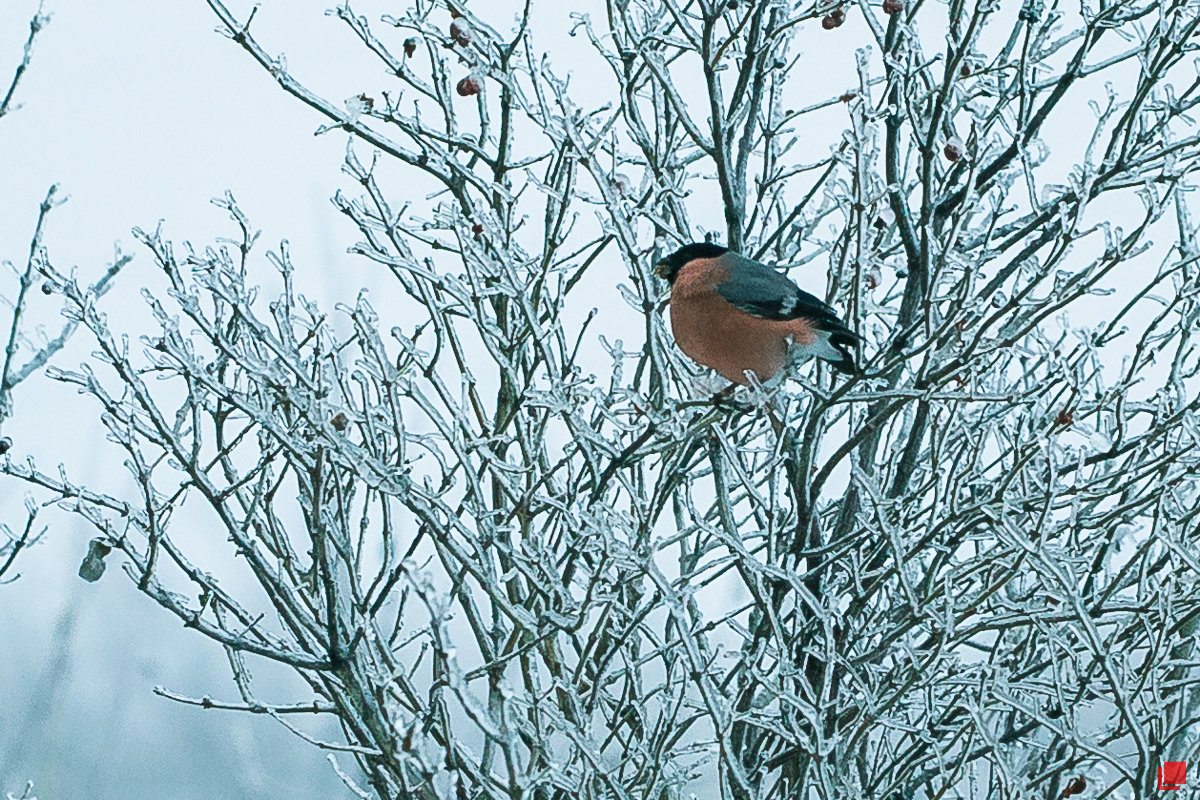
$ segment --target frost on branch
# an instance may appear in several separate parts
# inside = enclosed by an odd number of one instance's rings
[[[43,239],[50,212],[65,201],[58,196],[58,185],[51,185],[38,209],[37,217],[23,269],[7,261],[1,262],[6,271],[11,270],[12,283],[5,285],[0,301],[12,315],[6,319],[0,317],[0,329],[4,344],[0,364],[0,431],[6,431],[5,423],[14,413],[14,389],[48,362],[62,349],[75,327],[67,323],[53,339],[31,323],[39,299],[32,290],[40,282],[41,295],[52,296],[55,290],[50,282],[42,281],[43,269],[51,262]],[[13,570],[18,554],[36,542],[41,534],[33,528],[38,506],[27,502],[28,518],[15,530],[0,523],[0,583],[12,582],[18,576]],[[30,21],[21,59],[6,89],[0,85],[0,119],[20,108],[15,101],[18,88],[30,67],[34,44],[39,34],[49,23],[50,16],[40,7]],[[98,294],[104,294],[114,277],[130,259],[118,253],[93,289]],[[0,459],[5,458],[14,448],[13,436],[0,434]],[[22,797],[33,791],[31,782]]]
[[[1148,793],[1159,762],[1195,754],[1197,591],[1197,253],[1190,187],[1200,146],[1192,115],[1200,87],[1190,63],[1200,21],[1194,2],[1107,2],[1078,8],[951,3],[950,24],[928,5],[621,2],[570,19],[573,51],[589,53],[592,83],[553,68],[538,30],[555,11],[526,12],[507,28],[482,5],[420,3],[375,22],[343,5],[332,14],[387,71],[386,86],[348,86],[332,101],[311,90],[218,0],[209,2],[225,31],[281,88],[351,139],[335,206],[359,231],[350,252],[376,266],[392,287],[329,310],[303,298],[311,255],[260,251],[251,222],[229,199],[233,243],[180,251],[158,232],[141,235],[171,290],[145,295],[158,327],[138,339],[113,326],[95,295],[57,272],[52,278],[100,352],[97,362],[52,376],[91,396],[132,477],[128,496],[101,495],[34,464],[3,462],[5,471],[88,522],[143,593],[228,651],[239,699],[175,699],[270,716],[364,773],[339,772],[361,795],[425,797],[1010,797]],[[866,379],[842,380],[808,367],[786,391],[713,402],[665,332],[654,258],[704,234],[762,260],[826,278],[824,294],[865,338]],[[234,554],[256,591],[228,591],[179,527],[183,513]],[[291,666],[312,694],[276,703],[255,696],[249,677],[258,658]],[[840,71],[806,55],[820,36],[853,43]],[[306,714],[336,714],[343,740],[320,741],[304,730]]]

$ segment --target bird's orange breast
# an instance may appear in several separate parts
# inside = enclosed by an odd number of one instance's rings
[[[673,285],[670,302],[672,332],[681,350],[691,359],[714,370],[732,382],[747,385],[746,371],[753,372],[759,382],[767,382],[787,363],[789,342],[805,345],[813,343],[814,332],[806,320],[765,320],[743,311],[725,300],[715,289],[728,278],[728,272],[718,259],[695,259],[681,269]]]

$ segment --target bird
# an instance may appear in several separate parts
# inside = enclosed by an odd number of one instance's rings
[[[759,384],[771,384],[786,373],[785,368],[816,357],[829,361],[840,372],[856,376],[863,375],[853,356],[861,337],[851,330],[828,304],[799,288],[792,280],[771,267],[717,244],[697,242],[685,245],[656,263],[656,273],[671,285],[669,304],[672,334],[681,351],[697,363],[710,368],[735,384],[750,385],[749,372]]]

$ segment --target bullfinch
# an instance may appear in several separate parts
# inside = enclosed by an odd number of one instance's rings
[[[681,351],[697,363],[709,367],[736,384],[748,385],[747,372],[752,373],[759,383],[768,383],[786,367],[816,357],[823,358],[844,374],[861,375],[853,354],[860,337],[845,325],[830,306],[800,288],[777,270],[718,245],[692,242],[657,263],[656,272],[671,284],[670,311],[672,333]]]

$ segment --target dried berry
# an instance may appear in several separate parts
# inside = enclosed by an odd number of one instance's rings
[[[1063,408],[1057,414],[1055,420],[1056,427],[1066,428],[1073,425],[1074,417],[1073,409]]]
[[[0,456],[6,453],[12,448],[12,440],[8,437],[0,438]]]
[[[404,53],[406,57],[413,57],[419,43],[418,39],[414,37],[406,39],[403,46]]]
[[[478,80],[469,76],[460,80],[456,86],[456,90],[459,95],[465,97],[476,95],[481,91],[481,86]]]
[[[471,32],[469,24],[464,20],[455,20],[450,27],[450,37],[459,45],[465,47],[469,45],[471,40]]]
[[[964,78],[969,77],[972,73],[972,69],[970,63],[964,60],[960,68],[960,77]]]
[[[737,0],[727,0],[726,5],[727,8],[732,11],[737,9],[739,4]]]
[[[848,103],[857,97],[857,93],[853,92],[847,92],[839,96],[839,101],[843,103]]]
[[[332,426],[336,431],[341,432],[345,431],[349,423],[349,417],[343,412],[338,412],[331,420],[330,422]]]
[[[867,271],[864,277],[864,284],[868,290],[873,290],[877,288],[882,281],[882,274],[880,269],[876,266],[872,266]]]
[[[471,229],[473,234],[476,236],[480,236],[484,230],[484,226],[480,223],[477,222],[473,224]]]
[[[947,160],[952,162],[956,162],[960,160],[964,154],[965,146],[961,139],[956,136],[952,136],[946,143],[944,147],[944,154]]]
[[[48,282],[44,282],[41,286],[41,290],[43,294],[48,296],[53,293],[53,286]]]
[[[462,17],[461,13],[453,8],[450,8],[449,11],[452,19],[457,19]]]
[[[833,10],[822,19],[821,24],[824,30],[832,30],[842,25],[845,20],[845,14],[843,10],[839,8]]]
[[[883,0],[882,9],[887,15],[895,15],[901,13],[903,10],[903,4],[902,0]]]
[[[81,578],[89,582],[95,582],[102,576],[105,569],[104,558],[111,552],[112,548],[104,539],[94,538],[89,543],[88,550],[79,568],[78,573]]]
[[[1070,780],[1062,792],[1061,796],[1065,798],[1071,795],[1082,793],[1087,787],[1087,782],[1085,776],[1078,776]]]

